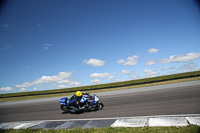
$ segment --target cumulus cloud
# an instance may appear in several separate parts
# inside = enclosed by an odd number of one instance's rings
[[[24,83],[19,85],[15,85],[16,88],[21,88],[30,87],[34,85],[34,83],[32,82],[26,82]]]
[[[111,80],[115,77],[111,76],[110,76],[109,75],[108,80]]]
[[[174,55],[169,57],[169,59],[162,59],[160,62],[161,64],[166,63],[174,63],[185,62],[192,61],[199,58],[200,57],[200,53],[186,53],[188,54],[178,55]]]
[[[44,83],[57,82],[61,81],[67,78],[70,78],[72,74],[72,72],[60,72],[56,75],[50,76],[42,76],[42,77],[38,79],[33,82],[35,84],[40,84]]]
[[[20,91],[23,92],[28,90],[25,88],[21,88]]]
[[[132,78],[130,79],[135,79],[140,76],[138,74],[140,73],[138,72],[131,72],[129,76]]]
[[[81,83],[77,82],[78,81],[71,80],[65,79],[67,80],[62,80],[55,83],[60,84],[58,85],[53,84],[52,87],[55,88],[59,88],[57,89],[63,88],[76,87],[81,86]],[[64,83],[65,85],[63,85]],[[66,84],[67,84],[68,85],[66,85]]]
[[[102,60],[91,58],[93,59],[85,60],[82,62],[88,65],[95,66],[93,67],[105,66],[103,65],[107,62]]]
[[[159,74],[156,70],[146,69],[143,71],[145,72],[147,77],[151,77],[156,76]]]
[[[126,61],[123,59],[119,59],[117,62],[117,63],[122,64],[125,66],[128,65],[135,65],[139,62],[138,61],[139,56],[133,55],[135,56],[128,57],[126,60]]]
[[[58,89],[62,88],[77,87],[81,85],[82,84],[78,82],[71,79],[69,79],[72,75],[73,72],[59,72],[58,74],[51,76],[42,76],[41,78],[37,79],[34,81],[30,82],[26,82],[22,84],[18,85],[15,86],[15,87],[20,89],[20,91],[26,91],[25,87],[30,87],[36,85],[38,85],[38,87],[45,87],[39,84],[51,83],[53,82],[57,84],[55,85],[54,83],[52,86],[53,88],[57,88]],[[37,88],[33,88],[33,90],[37,90]],[[66,85],[63,85],[64,84]]]
[[[21,88],[30,87],[37,84],[49,83],[54,82],[65,82],[63,81],[67,78],[70,78],[72,74],[72,72],[60,72],[56,75],[50,76],[42,76],[41,78],[34,80],[36,81],[30,82],[26,82],[22,84],[14,86],[17,88]]]
[[[56,89],[68,88],[70,86],[66,85],[55,85],[55,84],[51,86]]]
[[[130,74],[132,72],[127,70],[123,70],[119,73]]]
[[[116,62],[120,64],[125,62],[125,60],[124,59],[120,59]]]
[[[148,50],[147,51],[152,54],[153,53],[157,53],[159,50],[160,49],[152,48]]]
[[[156,64],[156,60],[154,59],[150,59],[152,60],[147,60],[145,63],[145,65],[151,65]]]
[[[77,87],[81,85],[82,84],[76,81],[74,81],[68,84],[70,87]]]
[[[34,87],[36,88],[33,88],[34,91],[38,90],[38,88]]]
[[[0,91],[13,91],[15,90],[11,87],[2,87],[1,89],[0,87]]]
[[[92,78],[105,78],[110,76],[110,74],[108,73],[92,73],[94,74],[90,74],[89,77]]]
[[[197,67],[197,65],[193,63],[188,63],[187,64],[180,66],[181,67],[177,69],[179,70],[195,70]]]
[[[101,84],[101,81],[98,79],[94,79],[90,81],[92,82],[90,83],[97,84]]]

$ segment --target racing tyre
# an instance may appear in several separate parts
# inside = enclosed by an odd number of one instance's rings
[[[60,106],[61,110],[62,110],[67,113],[69,112],[69,108],[68,110],[67,106],[63,105]]]
[[[101,101],[98,106],[99,111],[101,109],[103,109],[104,105]]]

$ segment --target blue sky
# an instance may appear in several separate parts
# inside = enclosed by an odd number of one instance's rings
[[[17,0],[7,0],[2,5],[0,12],[0,93],[7,93],[56,89],[106,83],[145,78],[184,72],[191,71],[200,70],[200,11],[199,4],[194,0]]]

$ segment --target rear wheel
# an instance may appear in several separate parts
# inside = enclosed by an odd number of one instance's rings
[[[67,113],[69,112],[69,108],[68,110],[67,106],[63,105],[60,106],[61,110],[62,110]]]

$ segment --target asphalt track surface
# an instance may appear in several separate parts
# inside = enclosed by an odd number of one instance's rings
[[[0,106],[0,122],[11,122],[24,121],[47,120],[51,120],[74,119],[78,119],[101,118],[124,117],[144,116],[159,115],[170,115],[193,114],[200,114],[200,84],[193,84],[195,85],[177,87],[177,86],[173,87],[169,87],[164,89],[148,90],[144,91],[132,92],[117,94],[113,94],[98,96],[104,104],[104,109],[97,111],[85,112],[81,114],[76,114],[64,113],[60,110],[60,106],[58,102],[59,99],[51,101],[48,101],[18,104]]]

